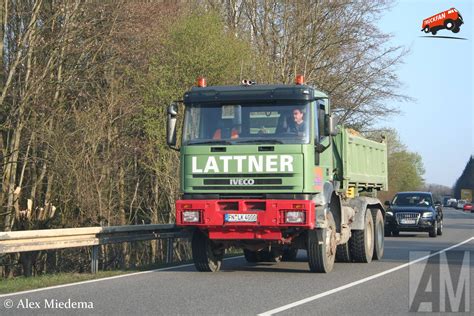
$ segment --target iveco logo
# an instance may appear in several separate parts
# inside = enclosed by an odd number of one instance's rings
[[[230,179],[230,185],[254,185],[255,181],[254,179]]]

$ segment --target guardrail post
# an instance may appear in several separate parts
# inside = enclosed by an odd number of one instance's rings
[[[172,263],[173,259],[173,244],[174,238],[167,238],[167,252],[166,263]]]
[[[97,245],[93,246],[92,245],[91,268],[91,274],[92,272],[94,274],[98,272],[99,254],[99,246]]]

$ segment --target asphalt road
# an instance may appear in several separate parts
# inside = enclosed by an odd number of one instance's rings
[[[431,302],[432,310],[460,311],[472,315],[474,310],[474,215],[445,207],[444,233],[436,238],[429,238],[427,233],[401,233],[400,237],[386,238],[384,259],[369,264],[337,263],[330,274],[314,274],[309,272],[304,250],[299,252],[297,261],[274,264],[249,264],[241,257],[228,259],[224,262],[222,271],[217,273],[197,273],[192,265],[144,272],[131,275],[40,290],[6,295],[0,295],[0,315],[62,314],[100,314],[209,315],[308,314],[315,315],[402,315],[410,312],[410,305],[417,312]],[[417,288],[422,291],[413,296],[418,305],[409,303],[410,285],[416,289],[419,284],[426,284]],[[410,255],[419,258],[432,255],[429,259],[420,259],[418,263],[409,263]],[[440,278],[444,281],[447,291],[436,290]],[[429,283],[422,283],[428,279],[419,276],[428,276]],[[438,264],[447,259],[449,264]],[[455,290],[449,293],[449,285]],[[448,294],[439,296],[441,292]]]

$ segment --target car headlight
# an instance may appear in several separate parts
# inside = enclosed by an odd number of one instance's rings
[[[196,211],[192,210],[194,211],[184,211],[182,214],[182,216],[183,222],[194,223],[200,222],[200,211]]]
[[[386,215],[393,216],[393,212],[389,211],[388,212],[387,210]]]
[[[305,223],[305,212],[299,211],[288,211],[286,212],[285,213],[285,222],[288,223]]]
[[[423,218],[431,218],[433,215],[433,213],[431,212],[424,212],[422,215]]]

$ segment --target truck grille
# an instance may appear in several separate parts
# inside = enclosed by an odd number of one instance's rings
[[[194,174],[192,178],[200,181],[191,186],[193,190],[210,190],[243,191],[250,191],[263,190],[267,191],[276,190],[294,190],[292,178],[296,176],[295,173],[273,173],[259,174],[239,173],[217,174],[211,174]]]
[[[412,224],[417,225],[420,217],[420,213],[410,212],[397,212],[396,215],[397,222],[400,223],[403,221],[408,220],[415,220],[415,223]]]

